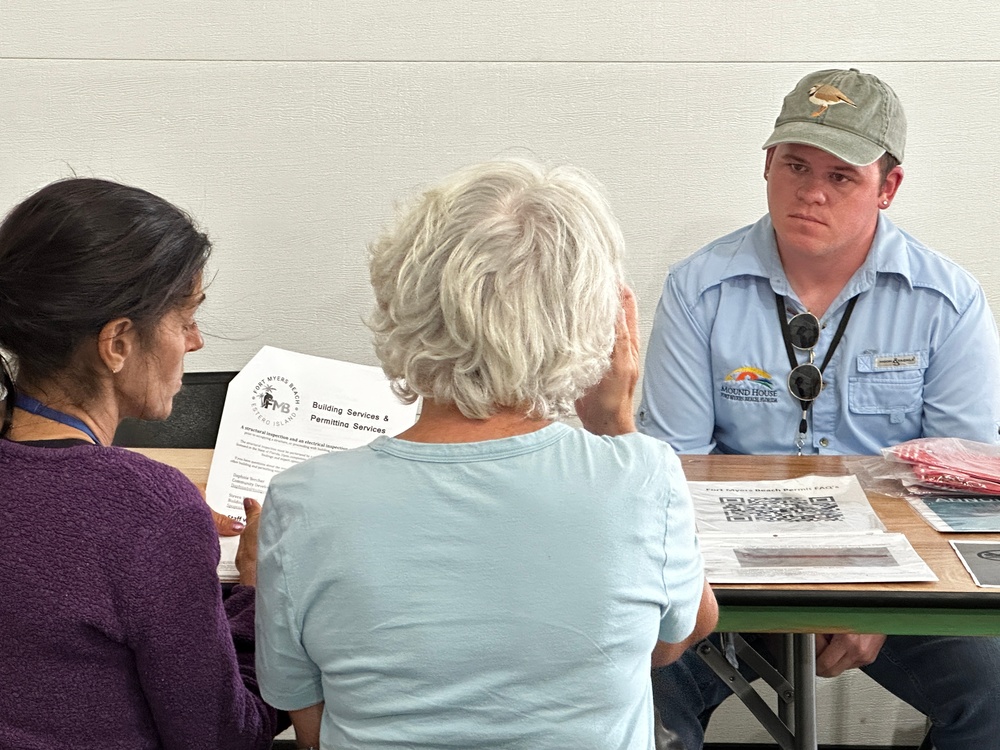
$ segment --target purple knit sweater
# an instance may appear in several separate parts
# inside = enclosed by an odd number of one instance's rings
[[[27,750],[140,750],[162,748],[190,750],[244,750],[269,747],[275,726],[275,713],[259,697],[253,666],[254,588],[238,586],[224,605],[216,572],[220,552],[210,511],[196,488],[179,471],[126,450],[88,445],[59,448],[27,446],[0,439],[0,747]]]

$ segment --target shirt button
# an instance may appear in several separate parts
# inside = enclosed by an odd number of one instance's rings
[[[821,447],[828,447],[829,443],[828,439],[824,437],[819,440],[819,443]]]

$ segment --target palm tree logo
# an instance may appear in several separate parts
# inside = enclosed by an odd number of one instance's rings
[[[274,398],[273,394],[275,390],[275,387],[271,385],[267,385],[262,389],[261,400],[261,409],[267,409],[274,402]]]

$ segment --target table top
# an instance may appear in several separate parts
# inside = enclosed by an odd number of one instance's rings
[[[933,635],[937,634],[1000,635],[1000,589],[978,588],[948,542],[952,540],[1000,541],[1000,534],[950,534],[936,531],[903,499],[867,492],[868,499],[888,531],[904,533],[915,550],[939,578],[938,582],[794,584],[748,584],[712,586],[720,605],[720,629],[799,632],[819,629],[825,632],[849,631]],[[853,467],[863,456],[748,456],[681,456],[686,477],[693,481],[740,481],[786,479],[811,474],[834,476],[855,473]]]
[[[933,635],[1000,635],[1000,589],[984,589],[976,586],[948,542],[952,539],[985,541],[996,539],[1000,546],[1000,534],[944,534],[933,529],[903,499],[868,493],[869,500],[888,530],[905,534],[916,551],[940,578],[937,582],[841,584],[749,584],[713,585],[720,607],[720,630],[791,632],[872,632]],[[709,456],[681,456],[686,477],[693,481],[737,481],[785,479],[811,474],[834,476],[854,473],[852,466],[860,457],[840,456]],[[135,449],[142,454],[179,468],[204,492],[213,451],[206,449]]]
[[[210,449],[141,448],[140,448],[129,448],[136,452],[179,469],[204,493],[206,488],[212,457],[214,451]]]

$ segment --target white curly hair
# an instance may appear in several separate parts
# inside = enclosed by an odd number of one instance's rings
[[[547,168],[524,159],[481,163],[453,173],[415,199],[370,248],[370,274],[377,305],[369,320],[377,354],[397,396],[410,404],[419,396],[453,404],[468,418],[486,419],[500,408],[518,408],[537,418],[550,419],[572,414],[574,401],[602,377],[609,365],[621,303],[623,236],[600,185],[587,172],[567,166]]]

